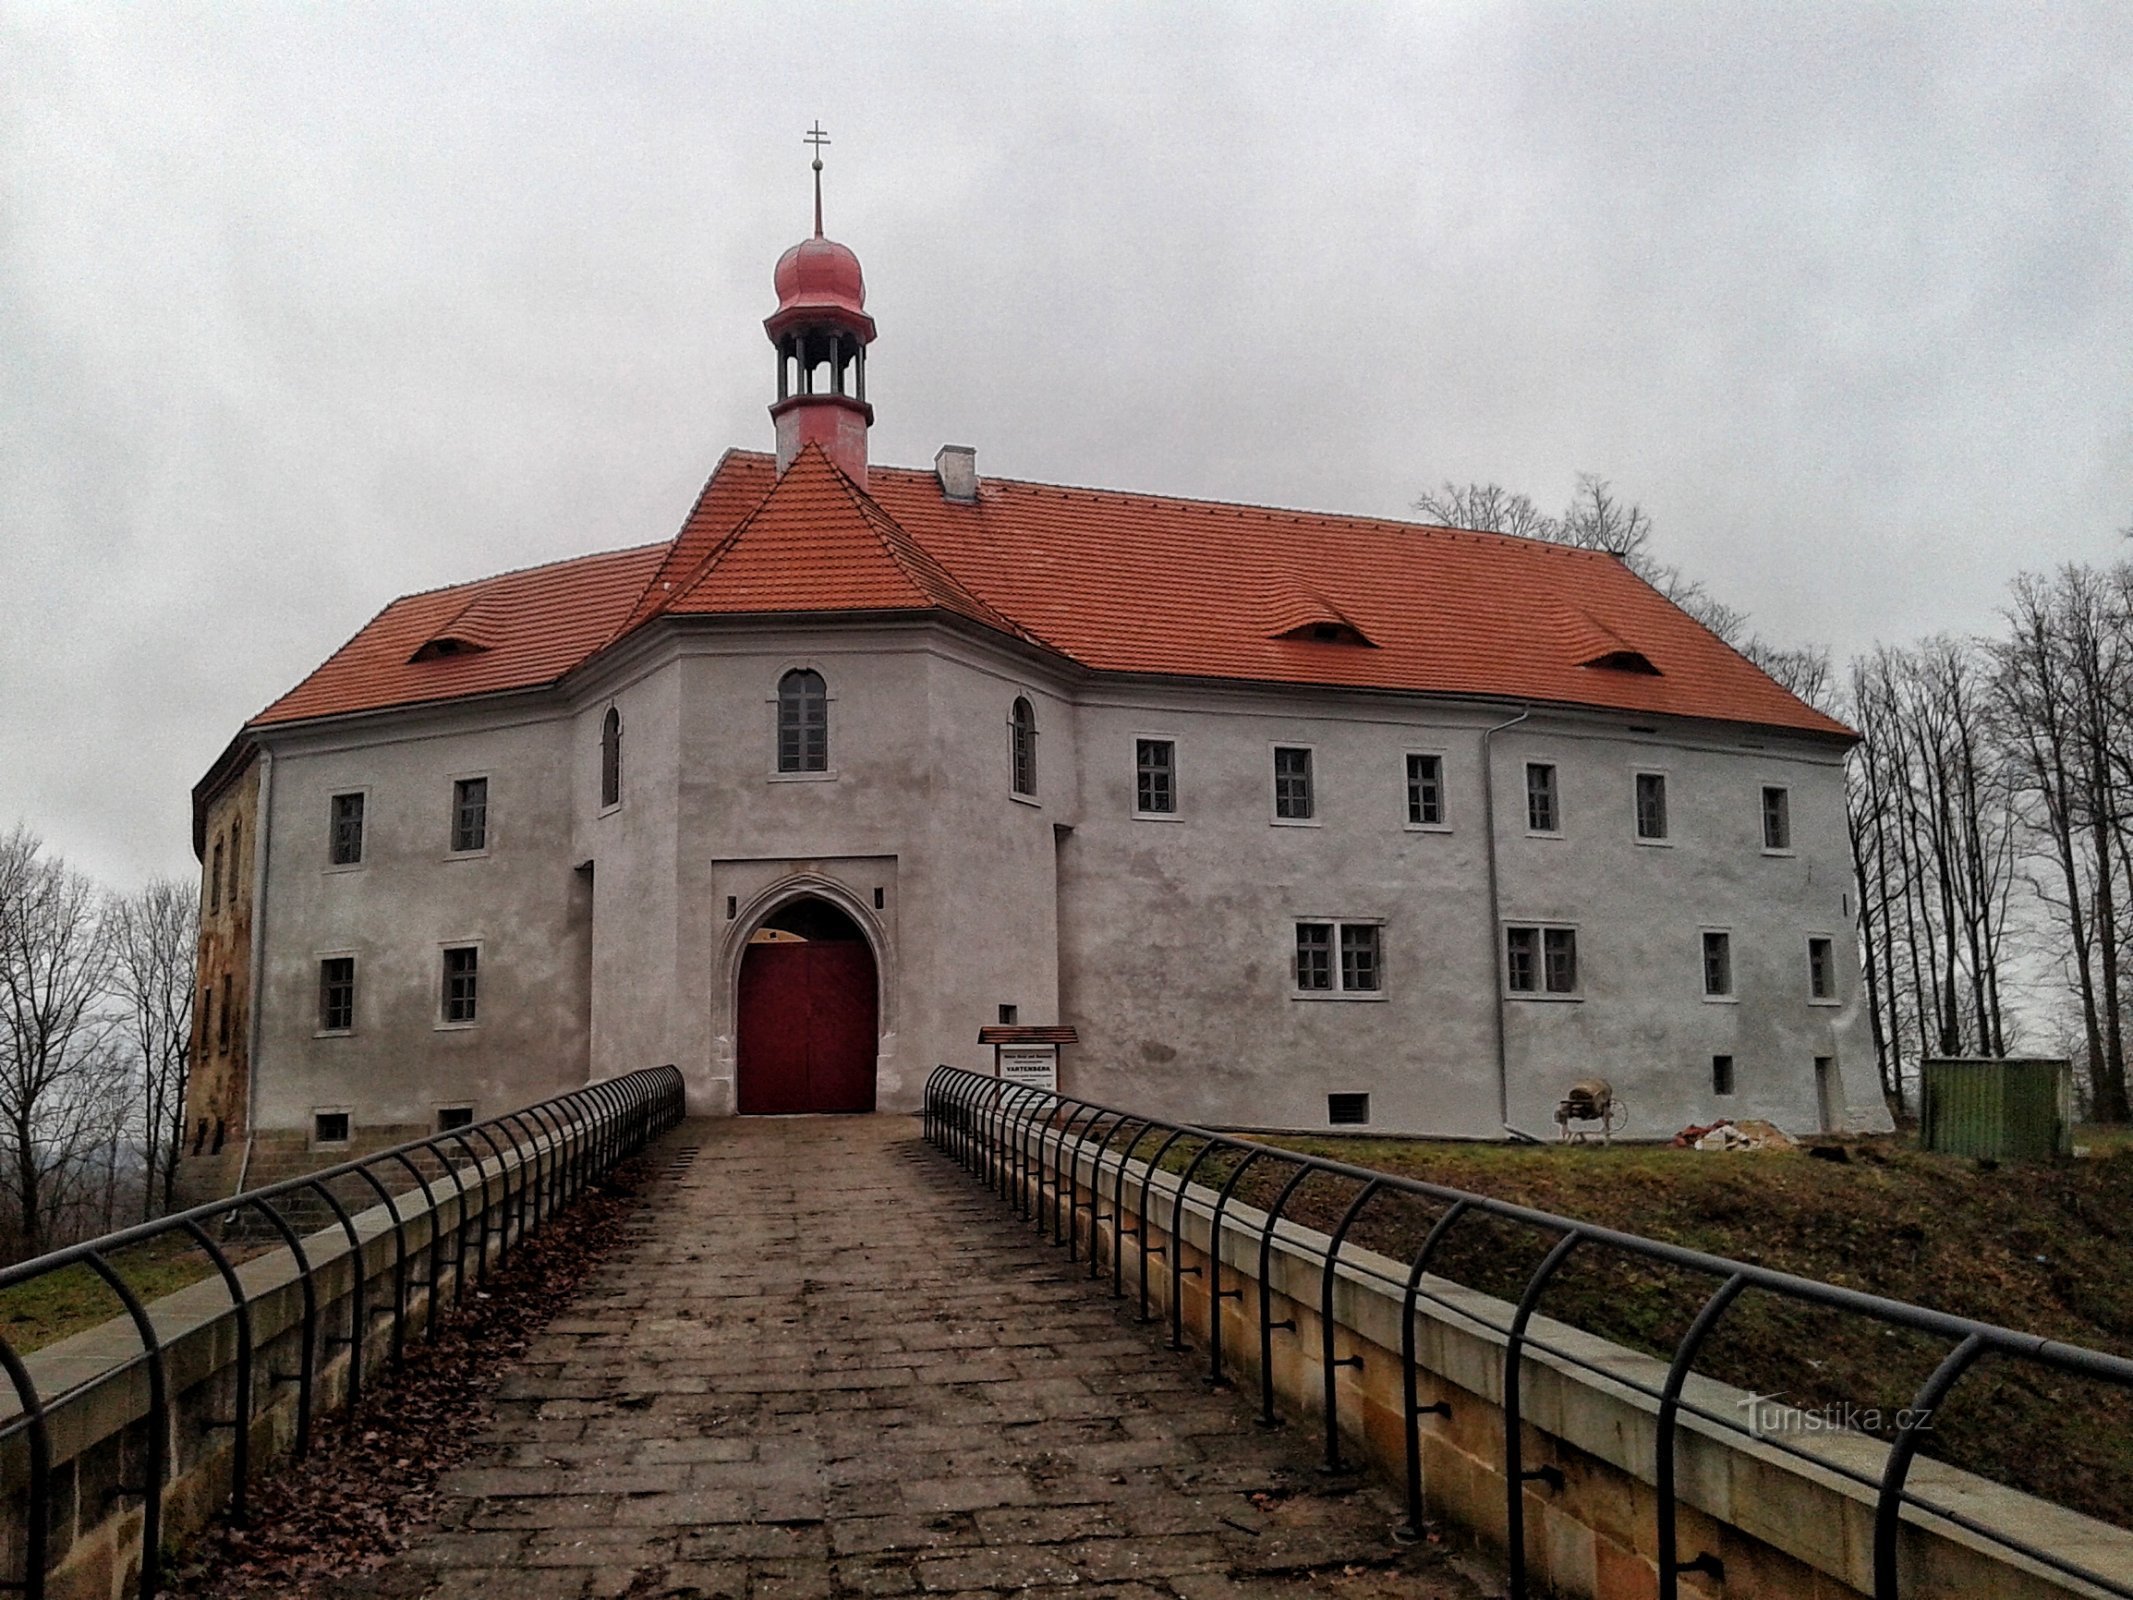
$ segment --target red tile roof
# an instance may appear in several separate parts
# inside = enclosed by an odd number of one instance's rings
[[[933,472],[874,467],[862,492],[812,446],[780,480],[769,455],[729,451],[670,543],[537,568],[395,602],[298,688],[262,713],[258,725],[553,683],[627,633],[664,615],[945,612],[1100,671],[1533,701],[1734,722],[1848,738],[1848,729],[1798,700],[1608,555],[1517,538],[1386,520],[987,479],[975,503],[944,498]],[[1320,621],[1344,622],[1367,642],[1321,642],[1283,635]],[[487,648],[411,664],[418,647],[447,634]],[[1657,674],[1581,665],[1623,651],[1645,656]]]

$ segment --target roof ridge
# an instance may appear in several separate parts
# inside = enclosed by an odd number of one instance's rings
[[[1497,530],[1464,528],[1444,523],[1425,523],[1402,518],[1247,501],[1224,500],[1146,490],[1110,488],[999,476],[983,479],[984,483],[1112,500],[1137,500],[1217,511],[1251,512],[1274,517],[1297,517],[1427,534],[1451,534],[1609,561],[1619,560],[1613,552]],[[883,465],[868,469],[922,479],[934,476],[933,469]]]
[[[393,606],[458,590],[470,590],[505,580],[591,562],[638,554],[671,542],[667,540],[655,540],[543,562],[539,562],[478,577],[399,594],[385,603],[373,617],[373,621]]]

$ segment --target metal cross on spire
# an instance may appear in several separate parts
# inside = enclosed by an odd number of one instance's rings
[[[823,237],[822,200],[821,176],[823,165],[820,153],[821,147],[831,142],[817,119],[802,140],[814,148],[813,160],[815,217],[814,235],[818,238]]]

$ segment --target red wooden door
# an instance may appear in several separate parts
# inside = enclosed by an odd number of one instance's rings
[[[744,1114],[870,1112],[874,1109],[878,1019],[875,971],[870,949],[861,942],[810,942],[751,944],[743,958],[738,994],[738,1109]]]

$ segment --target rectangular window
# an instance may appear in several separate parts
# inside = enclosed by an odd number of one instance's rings
[[[1174,742],[1170,740],[1136,739],[1136,811],[1148,815],[1171,815],[1176,813],[1177,802]]]
[[[1762,789],[1762,813],[1763,847],[1766,851],[1785,851],[1791,849],[1791,839],[1789,809],[1789,791],[1784,787],[1767,786]]]
[[[220,980],[219,1010],[217,1032],[218,1053],[227,1054],[230,1048],[232,1033],[232,980],[230,974],[224,973]]]
[[[1381,927],[1373,922],[1299,921],[1296,925],[1296,991],[1307,994],[1376,995],[1383,989]]]
[[[1730,934],[1722,931],[1705,931],[1702,936],[1703,980],[1705,997],[1727,998],[1733,995],[1733,980],[1730,955]]]
[[[1535,994],[1572,995],[1578,993],[1578,971],[1575,929],[1560,927],[1514,926],[1506,929],[1506,989],[1513,994]]]
[[[1730,1055],[1713,1055],[1712,1060],[1712,1089],[1715,1096],[1730,1097],[1735,1093],[1734,1057]]]
[[[1314,816],[1314,800],[1312,790],[1312,750],[1302,747],[1275,747],[1274,755],[1275,816],[1284,820],[1308,820]]]
[[[224,844],[219,836],[214,843],[211,855],[209,890],[209,910],[211,914],[220,912],[223,894]]]
[[[319,973],[319,1029],[324,1032],[346,1032],[352,1030],[355,986],[355,962],[351,956],[322,958]]]
[[[314,1119],[314,1143],[318,1145],[346,1145],[351,1139],[351,1116],[345,1111],[315,1112]]]
[[[1811,999],[1827,1000],[1835,997],[1834,954],[1832,939],[1825,937],[1811,937],[1808,942],[1810,989]]]
[[[1019,1010],[1016,1004],[1003,1003],[997,1007],[997,1022],[1001,1025],[1011,1026],[1019,1023]]]
[[[1333,924],[1300,921],[1296,926],[1295,983],[1299,992],[1330,992],[1335,988],[1332,964]]]
[[[1369,1094],[1351,1093],[1330,1093],[1327,1098],[1327,1121],[1331,1126],[1353,1126],[1366,1125],[1370,1121]]]
[[[232,819],[229,836],[228,873],[226,888],[227,899],[234,910],[238,903],[242,826],[241,819]]]
[[[478,852],[486,848],[487,779],[483,777],[456,780],[453,785],[451,849],[454,853]]]
[[[330,805],[330,862],[336,866],[350,866],[360,864],[363,859],[365,795],[359,792],[333,795]]]
[[[1668,835],[1666,780],[1662,773],[1638,773],[1635,780],[1635,829],[1637,839],[1648,841],[1665,840]]]
[[[1442,758],[1434,754],[1409,754],[1406,758],[1407,811],[1409,825],[1430,827],[1443,825]]]
[[[469,1128],[474,1122],[474,1112],[472,1106],[440,1107],[437,1114],[437,1128],[440,1133]]]
[[[1507,930],[1507,986],[1512,992],[1523,993],[1539,992],[1538,960],[1539,929],[1531,927],[1514,927]]]
[[[1536,833],[1556,833],[1560,826],[1557,786],[1557,768],[1550,763],[1529,763],[1526,768],[1526,790],[1528,814],[1528,831]]]
[[[443,1020],[448,1023],[472,1023],[477,1020],[478,984],[478,951],[475,946],[446,948],[443,953],[443,979],[442,1010]]]
[[[1341,989],[1348,992],[1374,992],[1380,989],[1380,927],[1374,924],[1342,924],[1340,930],[1341,972]]]
[[[1578,968],[1575,930],[1564,928],[1543,929],[1543,977],[1546,990],[1552,994],[1575,994],[1578,989]]]

